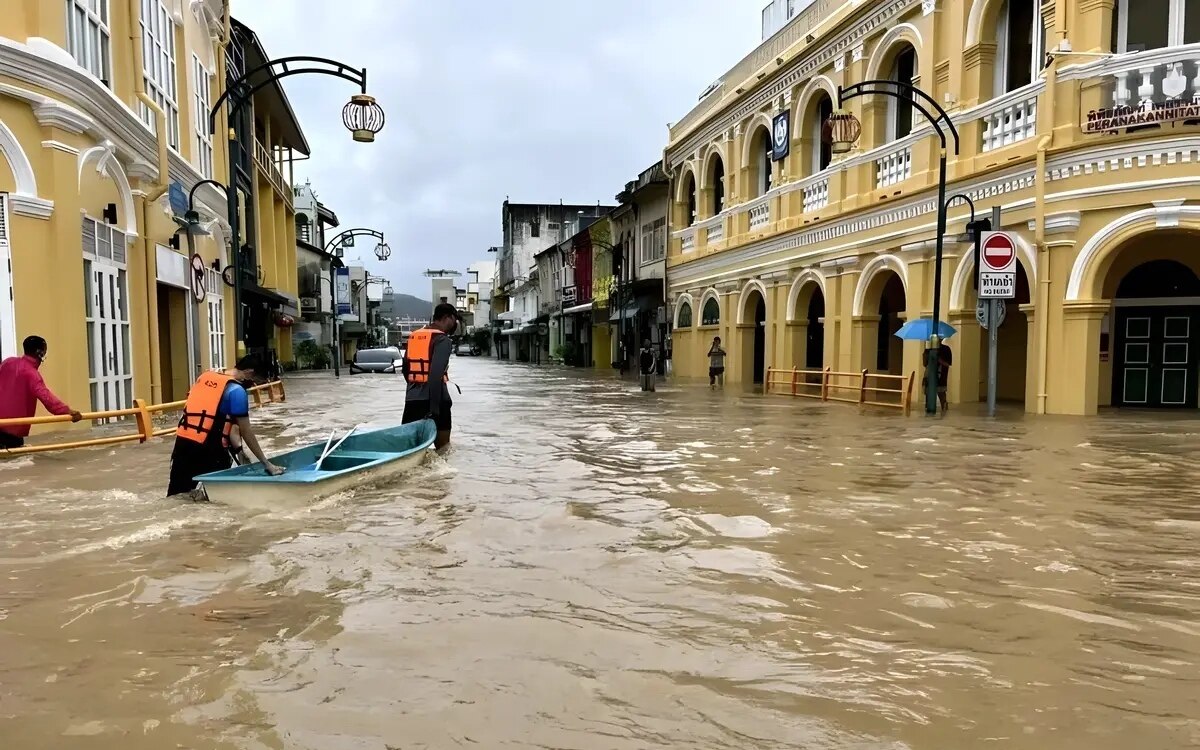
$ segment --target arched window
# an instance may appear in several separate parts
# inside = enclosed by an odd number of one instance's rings
[[[725,173],[722,160],[720,155],[714,155],[710,163],[709,172],[709,184],[711,185],[712,195],[711,215],[718,215],[724,209],[725,197],[724,181]]]
[[[913,107],[910,102],[888,97],[888,112],[886,137],[889,142],[909,135],[913,128]],[[896,55],[887,79],[911,85],[917,73],[917,58],[915,49],[906,43]]]
[[[690,303],[686,301],[682,301],[679,305],[677,320],[677,328],[688,328],[692,327],[692,311]]]
[[[833,108],[833,101],[826,93],[821,93],[813,110],[814,116],[810,124],[810,133],[813,140],[812,170],[814,174],[827,168],[832,161],[832,153],[830,144],[826,143],[823,134],[824,124],[832,114]]]
[[[1116,52],[1134,52],[1200,42],[1200,0],[1117,0],[1113,13],[1112,50]]]
[[[1040,15],[1041,0],[1004,0],[998,14],[996,36],[998,43],[994,68],[993,96],[999,96],[1029,84],[1036,78],[1042,67],[1045,44],[1045,28]]]
[[[688,172],[686,176],[686,208],[687,212],[686,221],[689,226],[695,223],[697,216],[697,191],[695,179],[691,172]]]
[[[772,140],[767,129],[763,128],[758,132],[762,140],[757,149],[758,153],[758,196],[764,195],[772,188],[772,163],[773,147]]]
[[[716,297],[710,297],[705,301],[702,311],[702,316],[701,325],[707,326],[712,325],[718,325],[720,321],[720,307]]]

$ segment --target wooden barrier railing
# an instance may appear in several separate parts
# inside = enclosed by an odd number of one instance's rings
[[[915,378],[915,372],[908,375],[898,375],[871,373],[865,369],[860,372],[836,372],[827,367],[823,370],[807,369],[792,369],[788,370],[768,368],[764,382],[764,393],[786,394],[795,397],[901,409],[907,416],[911,409],[912,389]]]
[[[175,426],[154,429],[153,418],[158,414],[182,410],[185,400],[153,405],[148,405],[143,399],[135,399],[133,407],[126,409],[83,413],[83,421],[135,418],[136,432],[62,443],[30,445],[7,450],[0,449],[0,457],[137,442],[142,443],[153,438],[173,434],[176,430]],[[249,388],[252,406],[258,408],[270,403],[287,401],[283,381],[273,381]],[[52,415],[43,417],[0,419],[0,427],[20,425],[37,425],[70,422],[70,415]]]

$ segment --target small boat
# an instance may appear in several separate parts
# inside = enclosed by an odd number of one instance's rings
[[[331,449],[333,434],[324,444],[316,443],[270,458],[271,462],[285,469],[280,476],[268,476],[258,462],[197,476],[210,501],[252,509],[273,510],[298,507],[351,488],[380,482],[416,468],[424,461],[432,447],[436,436],[436,426],[431,419],[362,433],[353,428]]]

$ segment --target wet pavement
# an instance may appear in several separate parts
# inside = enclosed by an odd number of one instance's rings
[[[672,383],[649,395],[611,375],[456,357],[455,444],[404,482],[355,490],[299,511],[251,516],[221,507],[164,500],[169,443],[0,460],[0,747],[19,749],[295,748],[329,750],[445,748],[839,748],[1164,750],[1200,745],[1200,502],[1200,465],[1193,459],[1200,419],[1126,413],[1087,420],[1009,414],[990,422],[964,410],[930,419]],[[292,378],[288,402],[254,413],[271,452],[326,438],[331,428],[397,423],[404,399],[398,378]]]

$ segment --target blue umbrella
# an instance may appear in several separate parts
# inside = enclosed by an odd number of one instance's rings
[[[933,328],[931,319],[924,318],[906,322],[894,335],[905,340],[927,341],[932,337]],[[938,328],[938,334],[941,339],[948,339],[957,333],[956,328],[943,321],[939,321]]]

